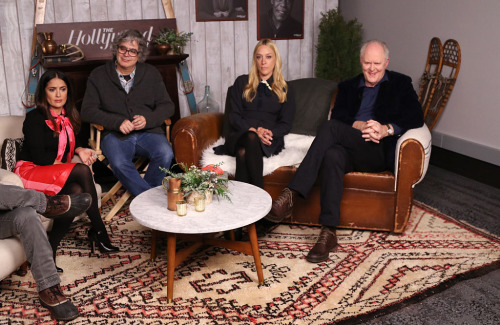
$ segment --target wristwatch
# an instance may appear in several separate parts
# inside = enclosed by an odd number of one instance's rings
[[[387,132],[389,136],[390,134],[390,136],[394,135],[394,130],[390,124],[385,125],[387,126],[388,130]]]

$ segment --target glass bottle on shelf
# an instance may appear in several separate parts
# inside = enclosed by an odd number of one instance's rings
[[[210,94],[210,86],[206,85],[205,88],[205,94],[202,100],[197,103],[196,108],[197,113],[203,113],[210,112],[214,113],[215,112],[219,112],[219,104],[214,100]]]

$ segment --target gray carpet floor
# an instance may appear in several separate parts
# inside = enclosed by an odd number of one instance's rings
[[[442,291],[428,297],[418,302],[411,304],[384,316],[375,317],[361,324],[383,325],[391,324],[437,324],[441,325],[454,324],[487,324],[496,325],[500,324],[500,268],[484,275],[459,282]],[[500,189],[489,186],[461,176],[437,167],[430,165],[426,176],[422,182],[415,187],[414,198],[419,201],[435,208],[445,214],[494,234],[500,237]]]

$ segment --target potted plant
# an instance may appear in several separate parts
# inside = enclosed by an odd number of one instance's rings
[[[355,19],[346,21],[339,10],[332,9],[322,14],[319,26],[319,31],[317,50],[317,57],[315,71],[317,77],[325,79],[333,80],[337,82],[353,77],[361,72],[359,61],[360,60],[359,53],[362,40],[362,25]]]
[[[174,29],[166,28],[160,30],[153,41],[159,53],[162,54],[170,53],[177,54],[181,54],[184,46],[190,41],[193,34],[192,32],[178,32]]]
[[[181,179],[180,190],[188,202],[189,203],[193,203],[196,196],[204,196],[208,205],[211,201],[214,194],[218,199],[222,197],[232,201],[228,195],[230,192],[228,188],[228,179],[218,165],[209,165],[201,169],[193,165],[188,168],[184,163],[177,164],[186,172],[182,173],[177,173],[165,168],[160,167],[161,170],[171,177]]]

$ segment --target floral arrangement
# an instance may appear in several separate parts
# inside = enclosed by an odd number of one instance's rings
[[[211,192],[218,197],[216,198],[222,197],[232,201],[228,195],[230,192],[228,188],[228,178],[224,176],[224,173],[220,167],[221,164],[215,165],[208,165],[201,169],[194,165],[192,165],[188,168],[186,164],[180,163],[173,166],[179,165],[185,172],[183,173],[175,173],[168,169],[161,167],[159,168],[169,176],[174,178],[178,178],[182,180],[180,189],[185,197],[194,192],[197,192],[205,195],[206,190]]]

